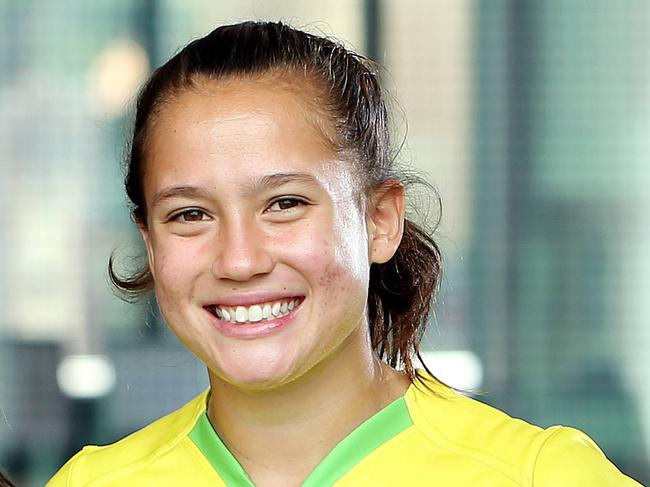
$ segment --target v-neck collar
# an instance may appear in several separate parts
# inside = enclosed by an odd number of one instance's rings
[[[371,452],[413,424],[407,406],[404,395],[383,408],[359,425],[331,450],[302,483],[302,487],[320,487],[331,486]],[[199,417],[189,436],[193,442],[227,485],[234,487],[256,487],[251,479],[217,434],[204,411]]]

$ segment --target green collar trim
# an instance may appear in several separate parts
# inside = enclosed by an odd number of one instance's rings
[[[331,486],[373,451],[401,432],[413,425],[404,397],[400,397],[365,421],[344,438],[321,462],[311,473],[303,483],[301,487],[322,487]],[[189,436],[194,443],[228,486],[245,487],[255,487],[252,481],[239,463],[227,448],[209,422],[206,411],[199,417]]]
[[[227,486],[255,487],[253,483],[243,468],[227,448],[211,425],[206,412],[199,416],[193,430],[189,433],[189,437],[220,476]]]
[[[302,485],[304,487],[312,487],[331,486],[373,451],[401,432],[413,425],[404,397],[400,397],[376,413],[356,428],[338,444],[334,448],[309,475]]]

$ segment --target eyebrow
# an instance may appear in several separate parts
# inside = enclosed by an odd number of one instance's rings
[[[275,189],[283,185],[290,183],[294,183],[311,184],[321,186],[317,179],[312,175],[308,173],[294,172],[288,173],[279,173],[262,176],[244,185],[243,192],[247,197],[264,189]]]
[[[155,207],[167,199],[180,198],[184,197],[187,198],[207,198],[209,195],[207,191],[201,188],[194,186],[171,186],[173,187],[168,187],[161,190],[154,195],[152,206]]]
[[[280,173],[265,175],[243,185],[242,192],[245,196],[249,196],[264,190],[275,189],[288,183],[295,182],[320,186],[318,181],[313,175],[306,173],[292,172],[290,173]],[[181,185],[168,187],[161,190],[154,195],[152,206],[154,207],[166,200],[176,198],[203,198],[207,199],[211,196],[209,191],[200,187],[188,185]]]

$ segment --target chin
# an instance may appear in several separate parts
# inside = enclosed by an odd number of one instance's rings
[[[266,391],[279,388],[293,381],[296,377],[297,373],[296,369],[288,358],[280,356],[278,361],[266,360],[260,360],[260,356],[255,360],[248,360],[225,363],[221,362],[218,366],[213,367],[209,367],[212,382],[215,379],[219,381],[226,382],[235,387],[243,390],[256,391]]]

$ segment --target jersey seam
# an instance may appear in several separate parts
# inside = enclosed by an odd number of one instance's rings
[[[407,402],[408,410],[414,425],[421,434],[431,443],[441,449],[448,452],[470,458],[492,470],[497,472],[510,480],[520,487],[526,487],[520,479],[515,478],[501,469],[485,460],[480,458],[474,454],[475,451],[493,457],[488,453],[484,452],[460,445],[449,439],[443,434],[439,432],[438,428],[425,417],[420,418],[419,421],[414,420],[412,410],[413,405],[410,397]],[[443,444],[420,426],[419,422],[425,422],[431,428],[437,431],[439,436],[449,445]]]
[[[79,457],[72,462],[72,463],[66,479],[66,487],[71,487],[71,486],[70,482],[73,477],[73,474],[78,461],[79,461]]]
[[[532,463],[530,473],[530,487],[533,487],[535,482],[535,474],[538,461],[541,454],[542,450],[547,443],[562,430],[562,426],[555,426],[548,429],[546,437],[541,443],[534,454],[534,458],[532,459]]]

